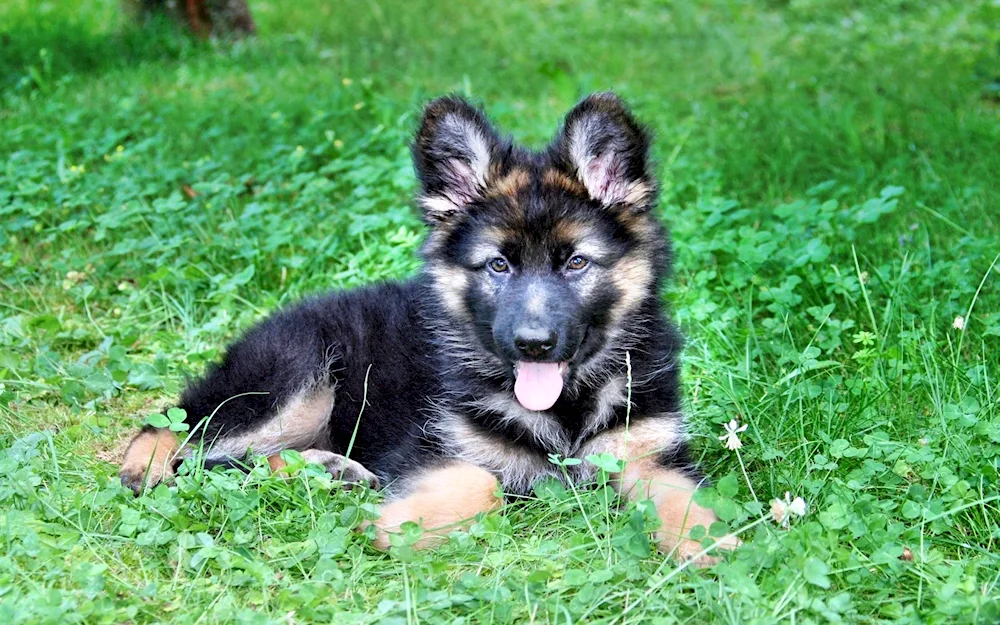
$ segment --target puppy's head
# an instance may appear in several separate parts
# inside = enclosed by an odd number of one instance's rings
[[[517,401],[530,410],[548,410],[565,389],[628,326],[629,320],[649,298],[657,298],[657,287],[665,267],[666,235],[650,213],[657,189],[648,162],[649,135],[617,96],[603,92],[586,98],[570,111],[551,145],[540,153],[522,149],[497,133],[481,110],[456,97],[439,98],[427,106],[412,150],[421,188],[417,199],[430,232],[424,249],[427,270],[452,324],[470,330],[489,364],[513,378]]]

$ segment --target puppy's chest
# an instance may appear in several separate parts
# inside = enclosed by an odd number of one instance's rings
[[[485,468],[498,477],[508,493],[523,494],[530,492],[532,485],[540,479],[551,476],[581,481],[593,477],[596,467],[582,459],[598,450],[592,448],[592,440],[618,418],[618,412],[625,410],[626,396],[625,380],[612,379],[578,405],[576,414],[536,412],[523,408],[510,393],[497,392],[444,411],[437,425],[438,434],[450,455]]]

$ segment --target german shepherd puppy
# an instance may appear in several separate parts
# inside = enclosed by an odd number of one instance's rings
[[[389,493],[376,524],[376,547],[388,547],[388,535],[407,521],[420,522],[425,532],[417,546],[431,545],[463,521],[501,505],[500,493],[527,494],[541,477],[564,477],[549,455],[571,458],[606,452],[628,462],[613,482],[625,497],[653,499],[663,523],[656,536],[662,550],[688,559],[703,549],[686,535],[695,525],[709,526],[717,517],[691,500],[702,478],[689,459],[679,384],[681,336],[666,316],[660,293],[671,263],[667,233],[652,213],[657,189],[648,158],[650,136],[616,95],[604,92],[584,99],[569,113],[551,145],[541,153],[525,150],[497,133],[481,110],[456,97],[441,97],[426,106],[412,150],[421,189],[416,199],[428,228],[422,251],[424,267],[414,279],[317,297],[278,313],[249,330],[204,377],[189,386],[180,399],[193,435],[181,443],[168,431],[146,427],[130,442],[120,472],[123,483],[137,492],[172,476],[176,464],[201,444],[207,464],[233,464],[251,454],[268,456],[273,468],[284,466],[278,452],[292,448],[345,481],[387,485]],[[597,467],[584,462],[567,467],[571,479],[581,483],[593,477]],[[721,545],[730,548],[738,541],[728,536]]]

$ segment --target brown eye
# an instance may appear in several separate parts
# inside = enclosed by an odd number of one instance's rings
[[[568,269],[576,271],[577,270],[581,270],[585,268],[589,265],[589,261],[585,258],[578,255],[573,257],[568,261],[567,265]]]
[[[507,261],[503,258],[497,257],[499,258],[495,258],[488,263],[489,268],[493,271],[497,273],[503,273],[508,271],[509,267]]]

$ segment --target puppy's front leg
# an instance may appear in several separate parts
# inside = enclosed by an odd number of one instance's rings
[[[391,499],[380,508],[381,517],[373,522],[376,527],[376,537],[373,543],[376,548],[385,549],[389,547],[389,534],[399,532],[401,524],[412,520],[423,528],[423,536],[414,544],[416,548],[430,547],[444,542],[448,532],[468,526],[466,522],[477,514],[499,508],[503,499],[497,496],[498,482],[494,476],[482,468],[463,461],[451,461],[404,480],[400,497]]]
[[[614,483],[620,493],[634,500],[650,499],[654,504],[662,523],[655,537],[661,551],[683,560],[691,559],[704,549],[700,543],[689,538],[691,529],[700,525],[706,529],[718,519],[712,510],[697,505],[692,499],[699,485],[694,471],[686,459],[686,442],[683,437],[678,415],[669,414],[636,421],[630,428],[618,428],[600,434],[589,444],[587,453],[608,452],[626,461],[624,470],[616,476]],[[731,549],[739,546],[739,540],[732,535],[716,540],[719,548]],[[698,566],[709,566],[718,561],[718,556],[702,555],[693,563]],[[666,449],[675,453],[663,454]]]
[[[693,497],[698,487],[698,483],[680,468],[663,466],[657,456],[647,459],[637,459],[628,463],[619,480],[620,490],[632,499],[650,499],[654,503],[662,523],[655,537],[662,552],[675,555],[678,559],[689,560],[703,550],[702,544],[687,537],[693,527],[701,525],[707,530],[718,519],[713,511],[694,503]],[[734,549],[740,542],[731,534],[717,541],[719,548]],[[718,557],[706,554],[695,559],[695,566],[710,566],[718,561]]]

